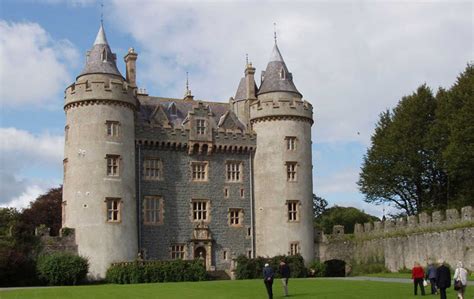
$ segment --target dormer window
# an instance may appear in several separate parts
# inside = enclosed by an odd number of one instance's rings
[[[280,79],[287,79],[287,73],[283,67],[280,71]]]
[[[169,107],[170,115],[175,116],[177,115],[177,110],[176,106],[174,102],[172,102]]]
[[[101,60],[104,62],[108,61],[107,60],[107,53],[106,49],[103,49],[103,50],[101,54]]]

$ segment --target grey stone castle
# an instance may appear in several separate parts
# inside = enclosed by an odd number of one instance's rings
[[[78,253],[89,258],[91,277],[102,278],[111,263],[134,260],[139,252],[145,259],[203,259],[208,270],[229,270],[233,258],[243,254],[251,257],[284,254],[301,254],[308,263],[314,259],[314,247],[312,197],[312,167],[311,144],[312,106],[302,98],[275,42],[270,60],[258,86],[254,80],[255,68],[247,62],[244,76],[240,81],[235,96],[226,103],[195,100],[188,87],[182,99],[150,96],[136,86],[137,54],[131,48],[125,56],[126,74],[124,78],[116,66],[116,55],[111,51],[102,24],[95,41],[87,56],[84,69],[72,84],[66,88],[64,109],[66,114],[63,201],[63,227],[75,228]]]

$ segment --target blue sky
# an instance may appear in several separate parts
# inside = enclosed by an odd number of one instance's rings
[[[108,40],[118,59],[120,69],[124,74],[123,57],[131,46],[138,52],[138,84],[154,96],[183,97],[186,70],[190,73],[191,88],[196,99],[226,101],[234,94],[243,72],[246,52],[259,73],[265,68],[273,46],[273,23],[277,22],[278,44],[298,89],[313,105],[315,114],[313,135],[314,192],[328,200],[331,205],[355,206],[380,217],[383,207],[366,204],[356,186],[359,170],[379,113],[395,106],[402,96],[409,94],[425,82],[434,90],[452,85],[456,77],[473,58],[474,42],[473,26],[474,6],[472,1],[427,2],[345,1],[320,2],[298,1],[130,1],[104,1],[104,22]],[[64,114],[62,107],[64,88],[72,82],[83,66],[85,53],[92,45],[100,23],[100,2],[89,0],[1,0],[0,8],[0,205],[22,207],[49,188],[61,184],[62,176]]]

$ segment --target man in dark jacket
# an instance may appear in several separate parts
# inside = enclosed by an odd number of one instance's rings
[[[273,269],[268,265],[270,264],[266,263],[264,268],[263,271],[264,284],[265,284],[269,299],[273,299],[272,284],[273,284],[274,274]]]
[[[448,268],[445,264],[444,266],[444,260],[440,260],[439,262],[440,266],[437,269],[437,286],[439,289],[440,295],[440,299],[446,299],[446,289],[450,287],[451,285],[451,276],[449,266]]]
[[[282,278],[282,282],[284,290],[284,296],[287,297],[288,295],[288,282],[290,275],[290,269],[288,265],[286,264],[284,260],[281,260],[280,265],[280,273]]]

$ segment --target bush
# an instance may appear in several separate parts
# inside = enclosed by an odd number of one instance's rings
[[[48,255],[43,255],[38,258],[37,265],[37,270],[40,279],[44,280],[49,285],[74,285],[84,280],[88,272],[88,262],[85,258],[68,253],[55,253]]]
[[[200,261],[191,261],[175,260],[173,261],[138,261],[127,263],[120,263],[114,264],[107,270],[106,279],[109,283],[123,284],[158,282],[170,282],[193,281],[198,281],[207,280],[207,275],[206,270]]]
[[[291,277],[295,278],[300,277],[306,277],[308,272],[304,265],[304,260],[300,255],[288,256],[277,256],[270,258],[259,257],[251,259],[243,255],[237,258],[236,279],[248,279],[263,278],[262,273],[263,268],[266,262],[272,267],[275,273],[275,278],[280,278],[279,267],[280,261],[284,259],[290,268],[290,273]]]
[[[325,277],[326,275],[326,264],[322,263],[318,261],[314,261],[309,267],[309,271],[312,277]]]

